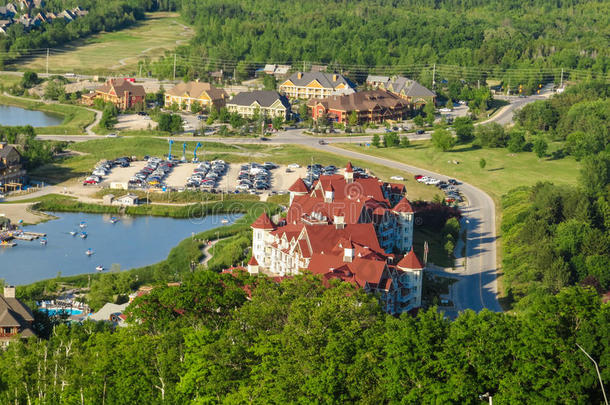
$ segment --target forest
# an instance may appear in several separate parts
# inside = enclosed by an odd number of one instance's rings
[[[293,63],[306,69],[309,63],[322,63],[348,70],[355,76],[368,67],[377,67],[382,73],[402,73],[415,77],[423,74],[422,68],[433,63],[466,67],[463,73],[440,67],[439,76],[468,79],[485,79],[487,70],[517,69],[511,73],[502,75],[507,83],[524,82],[535,73],[553,67],[607,73],[610,63],[608,32],[610,25],[610,4],[605,1],[590,0],[563,2],[544,0],[520,2],[509,0],[482,1],[416,0],[373,1],[361,0],[348,2],[311,0],[296,2],[261,0],[241,0],[229,3],[218,0],[183,0],[181,4],[183,17],[196,28],[196,35],[189,45],[178,49],[180,75],[201,75],[205,72],[220,69],[250,73],[256,68],[251,62]],[[166,71],[173,62],[173,54],[155,68],[158,72]],[[425,68],[425,75],[432,75],[431,66]]]
[[[479,404],[479,394],[490,393],[495,404],[538,403],[603,403],[602,394],[593,364],[579,349],[577,344],[598,360],[604,381],[610,379],[610,306],[601,304],[595,290],[579,287],[567,287],[554,296],[537,296],[521,314],[464,311],[454,322],[443,317],[435,308],[398,319],[382,313],[375,297],[344,283],[326,288],[316,276],[303,275],[277,283],[264,278],[200,271],[186,277],[180,286],[159,285],[149,294],[136,298],[127,311],[131,326],[112,330],[108,325],[91,323],[67,325],[58,320],[49,338],[11,344],[6,351],[0,351],[0,403],[106,404],[315,403],[335,404],[436,403]],[[253,292],[250,301],[245,291]]]

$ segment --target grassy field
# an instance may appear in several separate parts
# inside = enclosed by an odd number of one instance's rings
[[[58,51],[52,52],[49,58],[49,71],[53,73],[64,73],[68,72],[106,75],[110,73],[132,73],[136,72],[138,58],[147,56],[151,58],[161,55],[164,51],[173,49],[176,45],[189,40],[194,32],[180,22],[178,13],[159,12],[147,14],[147,18],[130,28],[120,31],[97,34],[82,40],[73,42]],[[31,69],[37,71],[43,71],[46,67],[46,57],[42,57],[20,62],[17,68],[21,70]]]
[[[11,74],[0,74],[0,85],[1,85],[5,88],[12,87],[12,86],[20,84],[22,79],[21,76],[19,76]]]
[[[35,128],[36,133],[43,134],[66,134],[70,135],[77,134],[83,134],[84,128],[93,122],[95,118],[95,113],[81,106],[62,104],[47,104],[40,101],[33,100],[0,95],[0,104],[11,105],[31,110],[38,110],[63,117],[63,121],[61,125],[56,126],[42,127]]]
[[[576,185],[579,165],[572,157],[554,160],[547,158],[539,159],[534,153],[528,152],[513,154],[504,149],[477,149],[469,144],[456,146],[451,152],[440,152],[433,149],[429,141],[412,142],[412,146],[408,148],[378,148],[344,144],[339,146],[348,149],[394,160],[458,178],[466,182],[473,184],[487,192],[496,202],[497,206],[502,195],[520,185],[530,186],[540,181],[549,181],[559,184]],[[486,161],[486,169],[480,169],[479,162],[483,157]],[[550,149],[556,148],[558,145],[551,145]]]

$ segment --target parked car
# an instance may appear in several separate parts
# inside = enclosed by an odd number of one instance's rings
[[[399,181],[403,181],[405,180],[404,177],[400,176],[391,176],[390,179],[393,180]]]
[[[325,145],[328,143],[324,140],[320,140],[317,142],[321,145]]]
[[[424,134],[425,132],[424,130],[420,129],[415,132],[415,133],[419,135]]]

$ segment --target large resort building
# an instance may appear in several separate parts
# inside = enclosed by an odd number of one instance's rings
[[[355,85],[350,80],[339,74],[333,73],[313,72],[296,72],[279,85],[279,91],[292,99],[300,99],[323,98],[333,95],[350,94],[355,92]]]
[[[430,103],[434,104],[436,100],[436,94],[416,81],[400,76],[395,76],[391,77],[385,76],[379,76],[369,75],[367,78],[366,83],[369,88],[384,90],[390,92],[407,101],[412,108],[416,109],[421,107],[426,104]]]
[[[355,113],[359,123],[371,122],[378,123],[388,120],[401,120],[406,117],[410,109],[410,104],[405,100],[390,92],[381,90],[373,90],[338,96],[331,96],[327,98],[317,98],[309,100],[307,105],[311,112],[311,115],[314,120],[325,118],[331,121],[341,123],[348,123],[351,115]]]
[[[369,292],[378,293],[383,307],[388,313],[397,314],[417,308],[421,305],[422,266],[412,250],[414,212],[405,196],[405,185],[383,182],[374,177],[361,176],[354,173],[352,166],[348,164],[343,175],[323,175],[309,187],[299,178],[290,189],[290,205],[285,219],[275,223],[264,213],[252,224],[253,234],[252,258],[247,266],[251,274],[263,273],[275,276],[293,275],[305,270],[322,276],[324,280],[339,279],[350,283]]]
[[[195,81],[191,81],[186,83],[181,82],[165,93],[165,97],[164,104],[167,109],[174,105],[183,110],[190,111],[193,104],[198,103],[200,107],[207,108],[212,106],[218,109],[224,106],[228,97],[227,93],[222,89],[217,88],[209,83]]]

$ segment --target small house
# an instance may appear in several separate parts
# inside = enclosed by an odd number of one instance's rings
[[[115,196],[112,194],[107,194],[103,196],[102,200],[104,205],[112,205],[114,201]]]
[[[113,205],[130,206],[134,206],[139,205],[140,202],[138,196],[133,194],[126,194],[126,195],[119,197],[115,198],[112,203]]]

